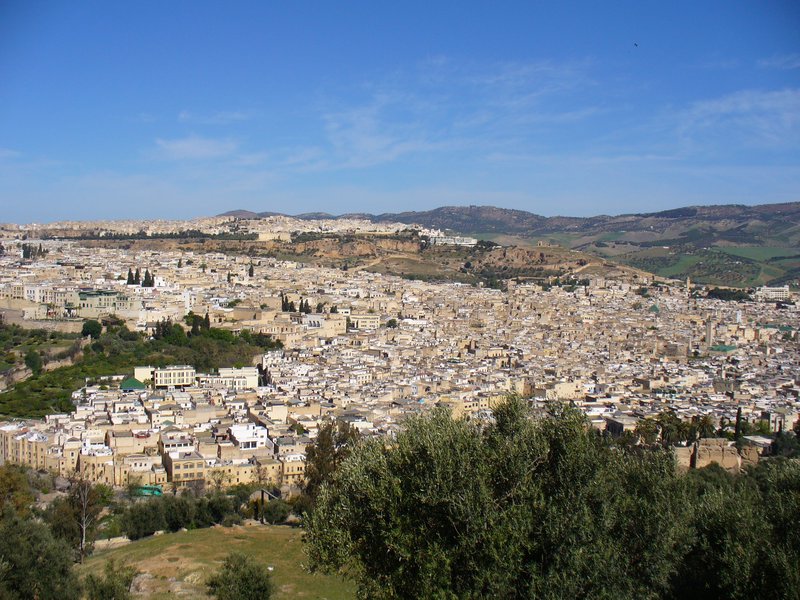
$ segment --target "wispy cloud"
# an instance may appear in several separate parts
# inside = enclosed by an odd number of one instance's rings
[[[361,168],[391,161],[408,154],[430,151],[436,148],[437,144],[429,139],[429,132],[419,124],[394,118],[391,113],[394,107],[384,98],[365,106],[338,113],[331,113],[325,116],[325,129],[333,154],[330,158],[340,167]]]
[[[800,54],[796,53],[779,55],[758,61],[758,66],[765,69],[784,70],[789,70],[800,69]]]
[[[440,56],[423,62],[413,71],[392,74],[380,80],[367,82],[355,93],[344,94],[348,100],[332,101],[321,111],[327,145],[325,158],[314,163],[313,169],[363,168],[391,162],[406,157],[421,157],[434,152],[473,151],[476,147],[525,145],[532,132],[589,119],[601,111],[583,100],[577,104],[559,102],[566,91],[592,85],[583,63],[557,63],[553,62],[460,64]]]
[[[178,113],[178,121],[186,123],[193,123],[205,125],[223,125],[250,120],[254,116],[250,112],[238,110],[230,111],[220,111],[212,113],[194,113],[187,110],[184,110]]]
[[[0,160],[8,160],[17,158],[21,156],[21,153],[13,149],[5,148],[0,147]]]
[[[237,141],[230,139],[219,139],[207,138],[193,135],[188,137],[173,139],[157,139],[156,144],[159,156],[170,160],[203,160],[230,156],[236,152],[239,146]]]
[[[745,90],[717,98],[693,103],[680,117],[679,134],[686,139],[724,139],[731,143],[739,143],[747,145],[767,145],[781,147],[798,145],[800,121],[800,89],[787,89],[776,91]]]

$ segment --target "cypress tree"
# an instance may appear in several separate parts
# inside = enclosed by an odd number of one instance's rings
[[[741,424],[742,410],[740,406],[737,410],[735,426],[735,441],[739,441],[741,434]]]
[[[141,279],[140,270],[137,266],[134,277],[134,284],[136,285],[140,285],[141,283]]]

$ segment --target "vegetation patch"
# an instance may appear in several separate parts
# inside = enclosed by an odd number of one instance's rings
[[[94,553],[79,570],[80,574],[101,573],[105,563],[110,559],[133,566],[140,572],[151,598],[172,598],[178,591],[185,596],[196,598],[206,597],[205,580],[221,566],[227,555],[232,551],[241,552],[261,564],[272,567],[271,576],[276,588],[273,598],[282,599],[296,598],[337,600],[355,598],[355,585],[339,577],[307,573],[302,566],[307,560],[302,547],[303,530],[286,526],[259,526],[218,527],[167,534],[146,538],[116,549]]]
[[[99,339],[84,349],[83,357],[74,364],[49,371],[43,371],[18,384],[12,389],[0,395],[0,416],[39,418],[54,412],[67,412],[73,409],[71,394],[93,380],[103,376],[129,374],[135,365],[151,365],[159,367],[171,364],[191,364],[201,371],[231,366],[250,366],[255,356],[267,348],[260,342],[265,338],[245,335],[236,337],[230,331],[213,328],[198,331],[195,335],[188,335],[179,324],[169,324],[156,339],[147,339],[138,333],[129,331],[125,326],[113,327],[100,335]],[[270,348],[278,344],[270,338],[264,341]]]

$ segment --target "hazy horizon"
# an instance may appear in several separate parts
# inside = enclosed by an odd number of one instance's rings
[[[317,214],[321,215],[326,214],[333,218],[337,218],[347,215],[360,215],[379,216],[383,214],[401,214],[407,212],[427,212],[442,208],[462,207],[493,208],[503,210],[526,210],[494,205],[440,205],[442,206],[423,207],[414,211],[385,211],[381,212],[355,211],[345,211],[334,213],[323,211],[288,212],[265,210],[255,210],[248,208],[237,208],[225,210],[218,213],[178,216],[170,218],[155,216],[147,220],[192,220],[219,217],[231,212],[244,211],[258,214],[270,212],[287,217],[300,217]],[[575,214],[559,213],[547,214],[530,212],[546,218],[587,218],[603,216],[614,217],[618,216],[657,213],[670,210],[684,208],[702,208],[716,206],[747,206],[751,207],[771,205],[796,204],[800,201],[781,203],[735,203],[702,204],[678,206],[652,211],[644,211],[620,213],[609,213]],[[96,220],[119,221],[142,220],[134,218],[112,217],[107,219],[93,218],[67,218],[45,221],[16,222],[12,221],[0,221],[0,223],[11,223],[19,225],[42,224],[64,221],[82,222]]]

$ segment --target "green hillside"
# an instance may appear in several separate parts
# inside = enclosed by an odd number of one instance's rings
[[[205,598],[205,580],[218,569],[226,555],[234,550],[244,553],[273,568],[272,574],[277,592],[274,597],[279,599],[337,600],[355,598],[355,585],[335,577],[307,573],[302,567],[305,560],[301,540],[303,533],[301,529],[284,526],[255,526],[201,529],[149,537],[112,550],[98,551],[79,568],[82,575],[91,572],[100,572],[108,558],[126,562],[136,567],[143,575],[134,582],[149,598],[160,599],[179,597]]]

